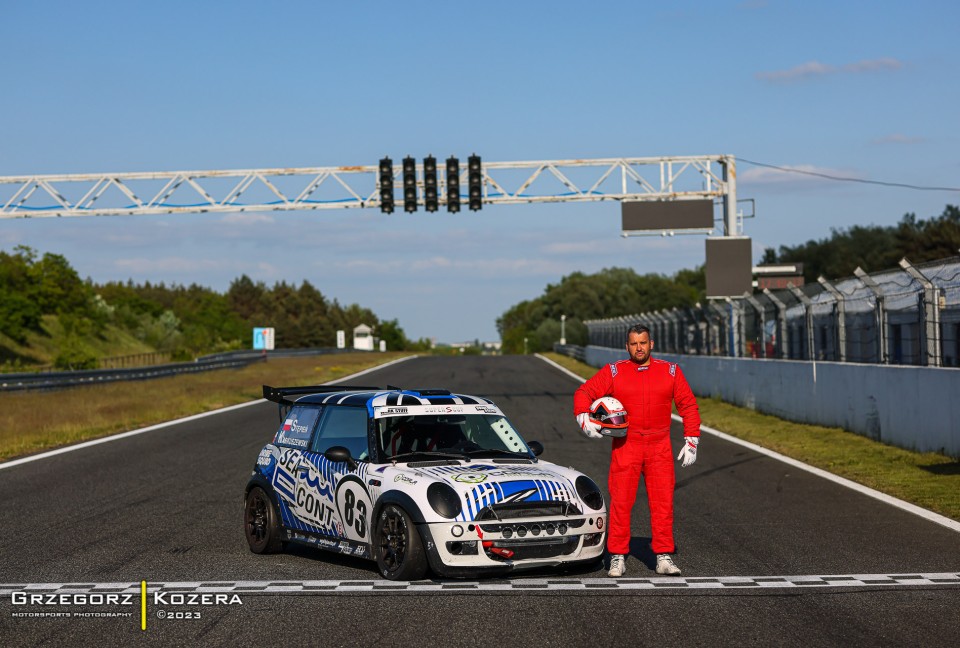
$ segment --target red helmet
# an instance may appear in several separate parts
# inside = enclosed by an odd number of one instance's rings
[[[606,396],[594,401],[590,408],[590,418],[601,425],[600,433],[612,437],[625,437],[628,425],[627,413],[620,401],[610,396]]]

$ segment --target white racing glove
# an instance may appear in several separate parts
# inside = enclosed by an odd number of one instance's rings
[[[687,467],[695,463],[697,456],[697,449],[699,442],[699,437],[684,436],[684,445],[677,457],[677,461],[682,461],[682,467]]]
[[[590,414],[585,412],[577,415],[577,421],[584,435],[590,438],[599,439],[604,437],[600,432],[601,424],[590,418]]]

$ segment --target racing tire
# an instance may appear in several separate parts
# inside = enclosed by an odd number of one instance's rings
[[[402,508],[394,504],[388,504],[383,507],[378,517],[374,547],[376,560],[379,572],[385,579],[411,581],[421,579],[426,573],[428,567],[426,555],[420,535],[407,512]]]
[[[244,508],[244,532],[251,551],[258,554],[277,553],[283,549],[282,534],[275,508],[272,500],[266,492],[259,487],[253,487],[247,495]]]

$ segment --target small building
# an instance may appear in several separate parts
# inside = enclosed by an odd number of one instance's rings
[[[373,328],[364,324],[360,324],[353,329],[353,348],[359,350],[373,351],[375,343],[373,335]]]

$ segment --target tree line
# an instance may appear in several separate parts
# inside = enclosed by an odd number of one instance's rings
[[[692,306],[705,300],[705,277],[704,266],[691,270],[682,270],[671,276],[652,274],[639,275],[631,269],[610,268],[591,275],[575,272],[548,286],[542,296],[513,305],[496,321],[505,353],[531,353],[549,349],[561,338],[561,316],[566,315],[565,336],[568,344],[586,345],[588,338],[584,320],[602,319],[658,310]],[[814,282],[821,275],[831,279],[839,279],[852,275],[858,265],[870,273],[896,267],[901,258],[907,257],[913,264],[956,256],[960,247],[960,208],[948,204],[940,216],[919,220],[914,213],[907,213],[896,226],[854,226],[848,229],[832,229],[830,237],[794,246],[780,246],[779,251],[767,248],[760,263],[803,262],[806,282]]]
[[[29,332],[44,333],[44,317],[57,317],[66,338],[57,365],[95,366],[97,358],[83,357],[81,340],[89,336],[103,336],[107,326],[117,326],[158,351],[169,352],[175,359],[189,359],[206,353],[250,347],[253,326],[275,327],[277,348],[335,347],[337,330],[347,331],[348,341],[354,327],[362,323],[370,325],[391,351],[421,347],[425,341],[410,342],[396,319],[381,321],[372,310],[357,304],[342,305],[335,299],[330,299],[305,279],[299,286],[280,281],[269,287],[244,275],[232,281],[225,294],[194,283],[188,286],[160,283],[109,282],[100,284],[81,279],[64,256],[47,252],[41,256],[27,246],[17,246],[12,252],[0,251],[0,332],[17,344],[26,344]]]
[[[561,336],[561,316],[566,317],[563,327],[567,344],[586,345],[588,337],[584,320],[628,315],[656,309],[691,306],[704,298],[705,290],[705,276],[703,266],[692,270],[682,270],[670,277],[654,273],[639,275],[631,269],[609,268],[591,275],[575,272],[565,277],[557,284],[548,285],[542,296],[513,305],[496,321],[504,353],[532,353],[551,349]]]
[[[777,263],[800,262],[804,264],[804,277],[806,282],[815,282],[819,276],[836,279],[852,276],[858,266],[870,273],[897,267],[899,260],[905,257],[913,264],[956,256],[960,247],[960,208],[948,204],[939,216],[919,220],[915,213],[906,213],[895,226],[854,226],[847,229],[832,229],[829,237],[818,240],[811,240],[796,246],[780,246],[779,251],[767,247],[760,263]]]

